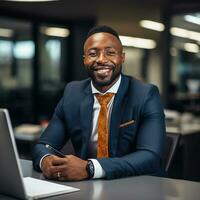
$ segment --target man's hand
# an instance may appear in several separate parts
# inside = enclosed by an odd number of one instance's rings
[[[77,157],[72,155],[68,155],[64,158],[62,158],[52,155],[48,155],[50,156],[47,156],[42,160],[41,167],[43,174],[46,178],[49,178],[59,180],[63,180],[61,181],[68,180],[75,180],[73,181],[83,180],[88,178],[88,175],[86,169],[87,161],[81,159]]]

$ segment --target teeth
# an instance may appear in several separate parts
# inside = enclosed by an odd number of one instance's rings
[[[101,69],[99,69],[95,72],[98,74],[100,75],[98,76],[106,76],[110,73],[111,69],[105,68]]]
[[[105,73],[109,71],[109,69],[101,69],[99,70],[98,71],[98,72],[103,73]]]

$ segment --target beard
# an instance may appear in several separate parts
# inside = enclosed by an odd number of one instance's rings
[[[98,87],[103,87],[107,86],[112,85],[119,76],[121,73],[122,66],[121,65],[117,65],[119,66],[112,64],[114,65],[104,65],[98,66],[92,65],[90,66],[86,66],[87,72],[90,77],[91,78],[94,85]]]

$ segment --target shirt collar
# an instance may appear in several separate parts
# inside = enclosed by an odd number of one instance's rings
[[[92,94],[98,93],[102,94],[111,93],[115,93],[116,94],[120,85],[121,81],[121,73],[119,77],[119,78],[113,86],[108,90],[104,93],[102,93],[95,88],[91,80],[91,84]]]

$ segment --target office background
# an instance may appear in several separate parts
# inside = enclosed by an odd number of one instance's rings
[[[188,162],[192,162],[191,154],[200,152],[197,147],[200,141],[198,134],[200,134],[199,124],[200,110],[200,53],[199,49],[200,41],[200,2],[192,0],[83,0],[62,0],[47,2],[22,2],[0,1],[0,107],[9,109],[13,126],[16,127],[22,124],[41,124],[49,120],[66,84],[73,80],[80,80],[88,76],[83,66],[82,55],[83,44],[88,30],[95,25],[106,24],[116,29],[121,36],[127,36],[132,38],[122,38],[126,56],[126,61],[123,68],[124,73],[155,85],[159,87],[166,112],[168,128],[184,127],[188,130],[188,126],[198,128],[189,132],[195,133],[189,143],[192,150],[188,151],[183,148],[186,152],[190,152]],[[200,180],[200,175],[190,173],[186,176],[181,175],[178,177],[194,180]],[[192,166],[200,167],[200,161],[192,164]],[[186,163],[185,174],[194,168],[187,169]],[[176,177],[178,169],[171,174]],[[183,150],[178,154],[183,155]],[[182,162],[186,161],[185,156]],[[183,145],[185,140],[181,140]]]

